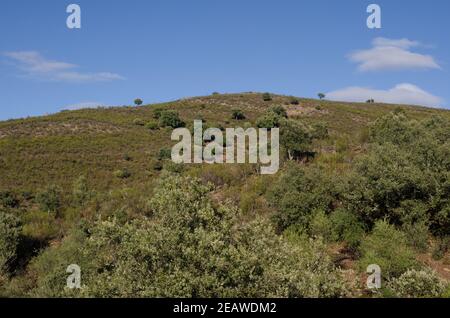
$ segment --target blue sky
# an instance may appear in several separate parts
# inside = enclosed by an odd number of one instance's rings
[[[148,103],[166,101],[189,96],[207,95],[214,91],[224,92],[267,91],[304,97],[316,97],[318,92],[326,92],[329,99],[360,100],[370,96],[379,101],[403,102],[445,107],[450,106],[450,43],[448,34],[450,29],[450,2],[446,0],[423,1],[415,0],[382,1],[346,0],[220,0],[70,0],[2,0],[0,4],[0,119],[24,117],[56,112],[63,109],[95,105],[128,105],[138,96]],[[71,3],[79,4],[82,11],[82,29],[68,30],[66,7]],[[382,30],[368,29],[366,8],[373,2],[382,7]]]

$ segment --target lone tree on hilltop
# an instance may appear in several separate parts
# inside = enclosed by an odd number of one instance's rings
[[[323,93],[318,93],[318,96],[321,101],[323,99],[327,96]]]
[[[142,105],[143,104],[143,100],[139,98],[138,98],[134,100],[135,105],[138,106]]]

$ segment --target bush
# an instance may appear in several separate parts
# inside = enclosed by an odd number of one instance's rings
[[[158,155],[158,159],[161,160],[171,159],[171,149],[167,148],[161,148]]]
[[[232,119],[239,120],[244,120],[246,117],[243,112],[239,109],[236,109],[232,111]]]
[[[156,119],[160,119],[161,115],[164,110],[163,109],[157,108],[158,109],[154,109],[153,112],[153,118]]]
[[[429,229],[425,222],[417,222],[415,223],[406,223],[402,225],[402,230],[405,234],[409,245],[416,250],[420,252],[424,252],[427,250],[428,246]]]
[[[73,186],[73,200],[75,204],[81,206],[85,204],[91,197],[91,193],[88,186],[86,177],[84,176],[80,176],[75,182]]]
[[[333,224],[331,220],[329,218],[324,211],[320,210],[314,214],[314,215],[310,223],[309,228],[309,232],[310,236],[315,237],[319,237],[323,238],[326,242],[330,242],[332,239],[332,232]]]
[[[294,165],[290,165],[274,184],[267,194],[268,200],[270,204],[276,211],[272,217],[279,230],[282,231],[291,226],[296,225],[300,225],[305,228],[308,228],[315,211],[323,211],[329,213],[334,199],[333,194],[333,182],[329,177],[317,169],[312,169],[300,168]]]
[[[258,128],[265,128],[269,129],[279,127],[282,119],[283,118],[273,112],[267,112],[262,116],[257,119],[256,124]]]
[[[271,101],[272,99],[272,97],[270,93],[265,93],[262,95],[263,101]]]
[[[139,98],[138,98],[134,100],[134,104],[137,106],[139,106],[143,104],[143,100]]]
[[[448,236],[444,237],[438,238],[435,244],[432,254],[433,259],[438,260],[442,259],[449,250],[450,248],[450,236]]]
[[[146,128],[151,130],[155,130],[158,129],[158,123],[154,121],[149,121],[151,122],[147,122],[145,125]]]
[[[434,271],[430,270],[423,270],[419,271],[415,270],[408,270],[399,277],[392,280],[387,286],[399,297],[406,298],[432,298],[441,297],[444,293],[447,287],[443,280],[438,277]]]
[[[10,269],[11,262],[14,261],[17,255],[17,248],[19,243],[19,239],[21,232],[21,227],[20,222],[18,218],[11,214],[6,213],[0,210],[0,275],[7,273]]]
[[[352,251],[357,252],[360,244],[364,237],[365,231],[363,225],[354,214],[342,209],[338,209],[331,214],[330,218],[332,226],[332,239],[335,241],[344,241],[347,245]]]
[[[42,191],[37,195],[36,199],[40,206],[41,210],[42,210],[50,214],[51,213],[58,215],[60,211],[62,203],[62,190],[59,186],[51,185]]]
[[[175,128],[184,127],[185,123],[179,118],[179,114],[175,111],[171,111],[167,110],[169,111],[162,111],[159,118],[159,125],[162,127],[170,127]]]
[[[280,144],[283,148],[287,155],[290,160],[295,159],[300,159],[306,154],[312,151],[312,136],[310,133],[309,127],[299,122],[292,120],[288,119],[283,121],[283,124],[280,129]]]
[[[363,271],[371,264],[376,264],[380,266],[382,271],[383,277],[390,279],[391,278],[398,277],[403,273],[409,269],[413,269],[417,267],[417,265],[414,254],[408,245],[406,237],[404,233],[396,229],[386,221],[382,220],[383,221],[377,221],[372,232],[361,244],[361,249],[362,257],[360,260],[360,266]]]
[[[284,107],[280,106],[274,106],[270,108],[269,111],[274,113],[279,116],[284,118],[288,118],[288,116],[287,112]]]
[[[317,122],[312,125],[312,131],[311,133],[313,138],[316,139],[323,139],[327,138],[329,134],[327,124],[323,122]]]
[[[299,105],[300,103],[298,99],[294,98],[291,98],[289,103],[292,105]]]
[[[299,248],[287,242],[273,232],[269,222],[261,217],[243,224],[238,217],[238,211],[230,205],[214,205],[209,198],[210,188],[193,179],[170,176],[165,178],[156,190],[150,202],[153,219],[140,218],[121,224],[115,219],[99,221],[89,229],[89,237],[83,237],[77,240],[67,239],[58,247],[49,250],[37,258],[31,267],[39,278],[31,295],[38,297],[66,296],[68,291],[64,289],[65,279],[61,279],[67,262],[79,264],[83,269],[83,289],[74,292],[88,297],[339,297],[346,293],[344,280],[327,256],[324,247],[316,241],[305,248]]]
[[[126,169],[121,169],[114,171],[113,175],[118,178],[122,179],[126,179],[130,177],[131,177],[131,173]]]
[[[145,124],[144,120],[140,119],[141,118],[137,118],[133,120],[133,124],[139,126],[144,126]]]
[[[0,207],[2,206],[5,208],[17,208],[19,205],[19,201],[14,193],[13,193],[9,191],[3,191],[5,192],[0,192]]]

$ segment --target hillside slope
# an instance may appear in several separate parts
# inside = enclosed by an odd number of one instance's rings
[[[403,109],[409,117],[422,119],[437,114],[450,118],[450,111],[410,106],[374,104],[341,103],[298,98],[299,105],[291,105],[292,96],[273,96],[271,101],[263,101],[262,94],[252,93],[245,93],[191,98],[168,103],[135,107],[117,107],[66,111],[46,116],[0,122],[0,190],[27,191],[32,192],[52,182],[68,188],[79,175],[87,175],[95,188],[101,190],[111,189],[118,185],[136,185],[155,176],[155,172],[151,167],[151,163],[158,155],[160,149],[174,144],[170,141],[170,129],[151,130],[142,125],[136,125],[136,120],[145,123],[153,120],[154,109],[172,109],[177,111],[188,126],[192,124],[194,119],[202,119],[209,127],[240,127],[246,122],[254,123],[255,119],[275,104],[285,106],[291,118],[300,119],[307,123],[324,122],[328,125],[332,137],[329,142],[330,149],[336,146],[336,140],[357,144],[356,139],[361,137],[370,122],[383,115],[397,108]],[[127,169],[132,175],[124,181],[114,177],[113,172],[119,169]],[[243,121],[231,120],[232,109],[241,109],[247,118]]]

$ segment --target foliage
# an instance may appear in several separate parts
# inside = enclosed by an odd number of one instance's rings
[[[0,207],[2,206],[5,208],[17,208],[19,205],[19,201],[16,195],[13,193],[9,191],[2,191],[4,192],[0,192]]]
[[[21,233],[21,225],[19,219],[13,215],[0,210],[0,276],[5,273],[7,273],[10,268],[11,262],[14,261],[17,255],[17,250],[19,242],[19,238]]]
[[[182,127],[186,124],[180,119],[178,112],[169,110],[165,111],[160,112],[159,120],[159,125],[162,127],[168,127],[177,128]]]
[[[126,179],[130,177],[131,177],[131,172],[127,169],[119,169],[113,172],[114,176],[120,179]]]
[[[357,251],[360,245],[364,238],[365,232],[364,226],[358,219],[355,215],[343,209],[338,209],[330,214],[330,221],[332,225],[332,237],[334,241],[342,241],[346,243],[348,248],[355,252]]]
[[[84,176],[80,176],[75,182],[73,186],[73,199],[75,204],[81,206],[85,204],[90,198],[92,194],[90,190],[89,189],[87,182],[87,178]]]
[[[272,99],[272,97],[270,93],[265,93],[262,95],[263,101],[271,101]]]
[[[55,185],[48,185],[45,189],[38,193],[36,199],[40,206],[43,211],[57,215],[59,214],[62,204],[62,195],[63,191],[59,186]]]
[[[238,109],[234,109],[232,112],[232,119],[239,120],[244,120],[246,117],[243,112],[242,110]]]
[[[417,267],[413,252],[408,245],[405,234],[395,228],[394,226],[383,220],[375,222],[375,226],[372,232],[361,244],[361,249],[362,257],[359,262],[360,265],[363,270],[370,264],[377,264],[381,268],[383,277],[388,278],[398,277],[403,273],[409,269],[413,269]]]
[[[143,104],[143,100],[139,98],[138,98],[134,100],[134,104],[137,106],[139,106]]]
[[[408,270],[399,277],[392,280],[388,285],[391,290],[399,297],[408,298],[420,298],[441,297],[445,291],[447,284],[440,278],[437,275],[433,270]]]
[[[282,119],[283,118],[274,112],[271,111],[267,112],[262,116],[257,119],[256,124],[258,128],[266,128],[268,129],[275,128],[279,127],[282,120]]]
[[[328,213],[334,199],[333,183],[330,177],[320,173],[318,169],[306,169],[293,164],[289,166],[274,184],[267,194],[269,202],[276,210],[273,219],[279,230],[283,230],[295,224],[300,224],[306,228],[309,226],[315,210],[321,210]]]
[[[288,116],[287,112],[285,108],[281,106],[274,106],[269,109],[269,112],[272,112],[279,116],[284,118],[288,118]]]
[[[287,154],[289,159],[297,159],[302,158],[305,153],[311,152],[312,146],[312,136],[308,127],[300,122],[288,119],[289,120],[284,120],[280,130],[280,143],[283,148]]]
[[[150,121],[146,123],[145,126],[147,129],[154,130],[158,129],[158,123],[155,121]]]
[[[260,217],[246,224],[238,223],[237,210],[228,205],[215,207],[207,197],[209,188],[190,178],[169,177],[163,180],[150,203],[154,220],[138,219],[121,225],[114,219],[100,222],[89,230],[89,235],[77,240],[68,240],[61,247],[53,249],[37,259],[33,267],[40,277],[32,293],[36,296],[68,296],[68,291],[64,289],[65,280],[60,277],[64,271],[64,263],[72,262],[76,254],[76,261],[82,263],[84,282],[80,295],[92,297],[262,297],[340,297],[346,292],[342,278],[319,246],[314,244],[307,249],[301,249],[291,245],[273,233],[270,224]],[[80,248],[80,253],[69,253]]]

